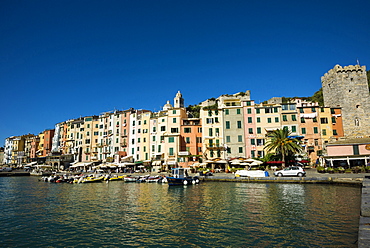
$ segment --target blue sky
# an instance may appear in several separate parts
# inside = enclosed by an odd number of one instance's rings
[[[251,98],[258,102],[277,96],[312,96],[321,86],[320,77],[337,64],[346,65],[359,63],[370,68],[370,20],[369,15],[370,1],[364,0],[345,1],[341,0],[309,1],[209,0],[142,0],[96,1],[2,0],[0,4],[0,71],[1,97],[0,146],[4,145],[4,139],[10,136],[30,133],[37,134],[44,130],[53,128],[56,123],[82,116],[95,115],[116,109],[121,110],[132,108],[157,111],[180,90],[185,100],[185,105],[195,105],[209,98],[251,90]]]

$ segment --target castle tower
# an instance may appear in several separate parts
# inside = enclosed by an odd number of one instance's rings
[[[369,90],[365,66],[355,65],[344,66],[336,65],[333,69],[329,70],[325,75],[321,77],[322,86],[324,101],[324,105],[327,107],[342,107],[342,115],[344,134],[346,137],[355,138],[361,138],[370,137],[370,101]]]
[[[174,99],[174,108],[184,108],[184,98],[183,100],[182,95],[179,90],[178,93],[177,93],[175,98]]]

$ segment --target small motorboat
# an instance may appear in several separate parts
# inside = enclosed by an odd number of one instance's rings
[[[172,172],[173,176],[171,177],[167,177],[168,185],[171,186],[188,185],[195,184],[199,184],[200,181],[198,177],[196,177],[186,176],[185,169],[183,168],[172,168]]]
[[[136,182],[138,179],[136,177],[130,176],[126,176],[126,178],[125,176],[123,180],[126,182]]]

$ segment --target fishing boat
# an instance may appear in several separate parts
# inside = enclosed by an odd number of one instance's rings
[[[199,184],[199,178],[195,176],[196,177],[193,177],[186,175],[185,170],[184,168],[172,168],[172,172],[173,176],[171,177],[167,177],[168,185],[171,186],[175,186],[184,185]]]

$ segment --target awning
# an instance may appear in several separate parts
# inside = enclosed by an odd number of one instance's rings
[[[307,118],[313,118],[317,117],[317,112],[314,113],[300,114],[300,117]]]

